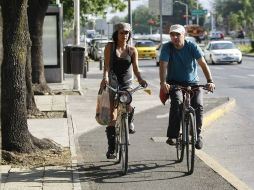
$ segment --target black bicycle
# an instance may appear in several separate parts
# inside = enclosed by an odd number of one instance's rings
[[[128,90],[120,90],[119,87],[115,88],[111,86],[107,85],[108,88],[114,92],[114,104],[118,111],[117,112],[117,118],[115,126],[116,135],[115,136],[115,147],[116,161],[117,163],[121,163],[121,170],[123,175],[127,174],[128,168],[128,155],[129,135],[128,115],[129,109],[128,111],[128,107],[132,101],[132,94],[137,91],[144,88],[140,85],[132,89]]]
[[[195,158],[195,145],[197,140],[197,136],[196,119],[195,110],[191,105],[191,99],[193,94],[196,89],[197,91],[200,87],[207,91],[207,86],[205,85],[201,85],[189,86],[185,87],[177,85],[172,85],[172,89],[173,88],[177,90],[181,90],[183,95],[182,111],[180,125],[180,131],[179,136],[176,140],[177,161],[182,163],[184,156],[184,150],[186,150],[186,152],[187,170],[188,174],[192,174],[194,170]]]

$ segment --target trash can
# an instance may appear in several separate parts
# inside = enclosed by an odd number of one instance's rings
[[[72,46],[65,46],[64,48],[63,55],[64,71],[64,73],[71,74],[71,62],[70,58]]]
[[[71,67],[71,73],[74,74],[81,74],[83,73],[83,69],[85,58],[84,59],[85,54],[84,56],[85,49],[84,47],[76,46],[72,46],[70,55]]]

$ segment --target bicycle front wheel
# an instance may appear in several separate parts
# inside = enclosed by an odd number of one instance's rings
[[[186,152],[187,166],[187,170],[188,174],[192,174],[194,170],[195,156],[195,131],[194,126],[195,128],[194,114],[192,113],[188,113],[187,117],[188,117],[186,121]]]
[[[119,130],[119,126],[116,126],[116,130],[115,141],[115,148],[116,158],[116,162],[117,164],[121,162],[121,156],[122,152],[121,152],[120,137]]]
[[[127,119],[123,118],[122,120],[122,124],[120,132],[121,139],[120,146],[120,159],[122,171],[123,176],[124,175],[127,173],[128,167],[128,128]]]

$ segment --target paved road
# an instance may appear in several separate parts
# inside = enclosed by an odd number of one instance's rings
[[[241,65],[235,64],[231,64],[211,65],[210,67],[214,75],[214,79],[216,83],[216,90],[213,96],[230,96],[236,100],[236,105],[234,109],[219,120],[213,123],[209,129],[204,133],[207,144],[204,148],[205,152],[215,159],[227,169],[248,185],[252,189],[254,189],[254,145],[253,140],[254,130],[253,126],[254,122],[253,114],[254,110],[254,104],[253,100],[254,94],[254,87],[253,83],[254,75],[254,57],[244,57]]]
[[[154,92],[152,96],[145,96],[141,93],[135,94],[136,117],[135,122],[138,127],[135,135],[131,136],[130,157],[130,169],[128,175],[123,177],[119,175],[119,166],[114,164],[114,162],[107,160],[105,156],[106,148],[106,141],[105,128],[99,127],[93,119],[95,114],[90,110],[95,104],[95,95],[98,89],[100,73],[91,69],[87,80],[82,81],[82,87],[86,96],[82,97],[70,98],[70,106],[71,112],[76,113],[72,118],[76,123],[77,136],[79,144],[78,157],[80,168],[79,173],[82,189],[147,189],[151,188],[164,189],[171,187],[175,189],[205,189],[234,189],[232,186],[200,160],[197,158],[196,172],[190,176],[185,176],[185,164],[175,164],[175,149],[163,143],[157,143],[151,140],[151,136],[165,137],[167,118],[163,117],[158,121],[154,116],[162,114],[165,115],[169,108],[162,106],[158,99],[158,88],[156,82],[151,82],[151,87]],[[149,72],[142,67],[147,77],[152,72],[158,71],[156,67],[150,68],[148,64]],[[85,110],[86,115],[78,115],[78,109]]]

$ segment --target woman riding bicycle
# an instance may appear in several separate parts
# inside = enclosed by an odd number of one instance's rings
[[[131,37],[131,28],[130,24],[126,23],[119,23],[114,26],[114,32],[112,36],[113,42],[109,42],[105,47],[104,56],[105,60],[104,63],[104,67],[103,78],[101,82],[101,88],[105,88],[105,85],[109,83],[109,73],[111,69],[115,75],[116,75],[119,87],[122,89],[130,89],[132,84],[133,76],[133,71],[139,83],[143,86],[147,86],[147,82],[141,78],[141,74],[139,70],[138,63],[138,54],[136,48],[128,45],[128,43]],[[108,150],[105,156],[109,159],[115,158],[114,154],[115,148],[115,124],[117,116],[117,109],[114,107],[112,99],[110,104],[111,110],[111,121],[106,128],[106,132],[108,141]],[[129,105],[129,123],[130,133],[135,133],[134,125],[133,124],[133,119],[134,109]]]
[[[204,74],[207,80],[208,91],[213,91],[215,87],[213,82],[211,73],[207,64],[203,56],[203,53],[199,46],[190,41],[185,40],[185,28],[181,25],[177,24],[171,26],[169,33],[172,42],[165,43],[162,48],[160,56],[160,85],[161,91],[170,96],[171,102],[167,135],[168,139],[166,142],[171,145],[175,145],[175,139],[179,137],[180,122],[181,114],[180,107],[182,100],[182,93],[178,90],[170,90],[170,85],[174,85],[191,86],[198,84],[199,80],[197,73],[197,64],[201,67]],[[198,149],[202,149],[202,142],[200,134],[201,132],[203,113],[203,103],[202,90],[197,90],[192,98],[192,106],[196,112],[196,118],[197,134],[198,136],[195,147]]]

